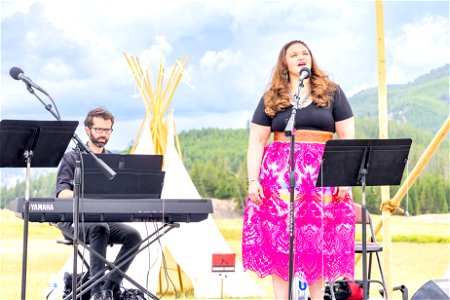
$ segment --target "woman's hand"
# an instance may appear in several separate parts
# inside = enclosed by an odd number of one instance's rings
[[[263,190],[261,185],[258,180],[253,180],[249,182],[248,194],[250,199],[253,203],[257,205],[261,205],[262,203],[262,198],[264,197],[263,192]]]
[[[342,201],[346,197],[348,193],[351,189],[351,187],[338,187],[338,191],[337,200]]]
[[[262,203],[263,191],[262,187],[258,180],[260,172],[261,164],[264,151],[264,148],[271,133],[271,126],[264,126],[253,123],[251,123],[250,128],[249,142],[247,154],[247,167],[249,182],[248,195],[253,203],[259,205]]]

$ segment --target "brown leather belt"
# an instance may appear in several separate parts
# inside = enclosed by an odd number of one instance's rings
[[[312,130],[296,130],[295,135],[295,140],[296,142],[319,143],[325,143],[329,140],[332,139],[334,134],[332,132]],[[285,136],[284,132],[274,132],[274,141],[279,142],[289,142],[290,140],[290,136]]]

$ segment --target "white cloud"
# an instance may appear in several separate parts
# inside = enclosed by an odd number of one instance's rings
[[[211,126],[225,127],[238,124],[243,127],[251,116],[231,110],[253,110],[267,85],[279,51],[283,44],[294,39],[304,40],[311,48],[320,67],[342,86],[349,97],[361,89],[377,86],[376,27],[374,1],[238,1],[182,0],[160,1],[152,0],[40,1],[2,1],[2,42],[2,62],[3,66],[21,65],[25,73],[51,93],[66,119],[83,119],[86,110],[98,105],[106,105],[117,114],[118,120],[138,119],[143,109],[141,100],[133,94],[136,87],[123,53],[137,54],[144,68],[151,66],[153,75],[157,74],[161,56],[166,75],[170,75],[175,59],[189,57],[185,72],[171,104],[175,109],[178,130]],[[438,17],[436,13],[427,15],[421,11],[441,5],[424,1],[417,5],[412,1],[401,2],[386,6],[386,17],[395,15],[395,19],[387,19],[385,28],[388,83],[403,83],[449,61],[448,17]],[[1,87],[2,116],[21,118],[51,117],[26,89],[23,83],[12,80],[3,67]],[[117,131],[114,143],[121,141],[128,143],[131,138]],[[33,115],[32,111],[38,111],[40,115]],[[136,124],[126,124],[133,129]]]
[[[201,70],[207,73],[214,72],[218,72],[220,73],[232,66],[236,65],[239,62],[240,54],[229,49],[227,49],[220,51],[207,51],[200,60],[200,64]]]
[[[48,79],[54,79],[59,80],[69,78],[73,75],[74,70],[71,67],[71,66],[60,60],[55,60],[57,61],[52,61],[44,65],[42,68],[43,73],[48,74]]]
[[[400,34],[394,37],[390,36],[387,38],[386,45],[387,54],[390,54],[389,69],[394,71],[389,75],[394,76],[404,73],[403,83],[413,79],[419,75],[427,72],[434,68],[439,67],[450,62],[449,31],[449,20],[442,17],[435,17],[428,15],[417,22],[411,22],[404,25]],[[397,80],[397,77],[388,78],[388,82]]]
[[[387,79],[389,84],[400,84],[405,82],[405,77],[406,79],[405,72],[402,68],[397,65],[393,65],[388,67],[386,73]]]
[[[1,12],[2,18],[2,20],[9,17],[14,14],[19,13],[27,13],[30,7],[35,1],[33,0],[25,0],[21,1],[1,1],[1,6],[2,14]]]
[[[157,74],[160,63],[163,63],[164,67],[165,57],[171,53],[173,48],[170,43],[166,40],[165,36],[156,36],[155,38],[156,44],[151,45],[149,48],[143,50],[139,56],[139,60],[141,65],[144,70],[149,70],[153,69],[153,72],[156,72],[154,76]]]

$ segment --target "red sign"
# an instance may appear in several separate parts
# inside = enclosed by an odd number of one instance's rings
[[[230,254],[212,254],[212,272],[235,272],[235,266],[236,256],[235,252]]]

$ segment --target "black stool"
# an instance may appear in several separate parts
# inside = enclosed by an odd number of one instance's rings
[[[367,296],[369,296],[371,282],[380,284],[381,288],[379,292],[383,299],[388,300],[388,295],[383,271],[380,256],[380,254],[383,250],[383,245],[376,241],[376,234],[375,234],[370,214],[366,209],[366,218],[365,223],[368,228],[369,238],[370,236],[370,241],[366,242],[366,250],[369,257],[367,275],[368,280],[367,285]],[[355,221],[355,225],[362,225],[363,221],[362,208],[360,204],[354,202]],[[375,255],[381,278],[381,280],[377,280],[372,278],[372,269],[373,255]],[[332,300],[336,299],[334,292],[334,284],[336,283],[348,281],[349,280],[337,280],[328,284],[330,288],[330,295],[328,295]],[[355,254],[362,254],[362,242],[355,242]]]

